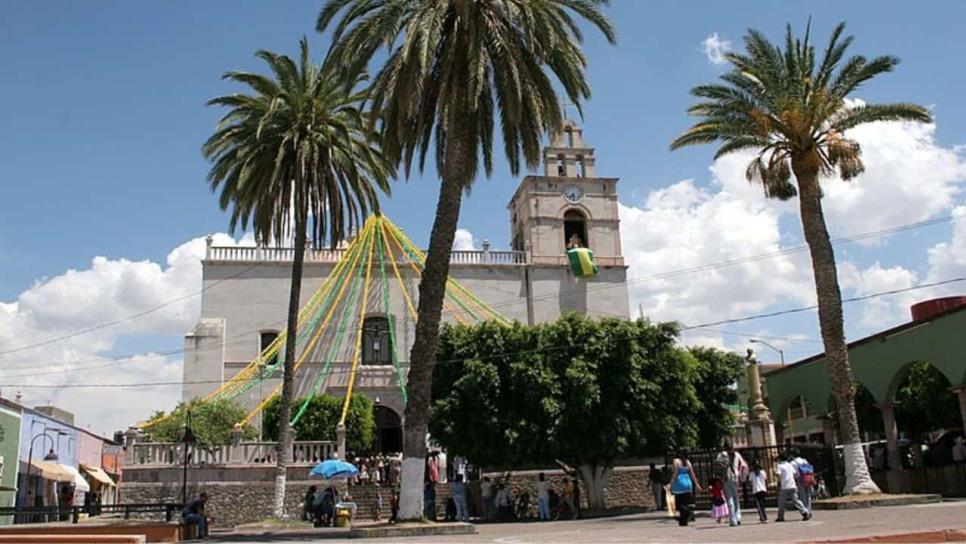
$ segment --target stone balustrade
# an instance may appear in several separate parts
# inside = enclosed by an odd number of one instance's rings
[[[206,261],[213,262],[261,262],[270,263],[274,262],[283,263],[293,261],[295,251],[291,248],[235,247],[207,246]],[[457,265],[488,265],[501,266],[522,265],[528,262],[526,251],[496,251],[485,247],[481,250],[454,250],[451,255],[451,263]],[[307,249],[305,255],[305,263],[337,263],[345,256],[345,249],[328,250]],[[398,254],[395,255],[398,264],[408,264],[409,258]]]
[[[190,446],[189,451],[189,466],[209,466],[216,465],[223,466],[274,463],[276,458],[276,442],[238,442],[209,449],[201,446]],[[184,463],[183,443],[168,443],[136,442],[127,446],[125,461],[125,467],[150,467],[179,466]],[[336,450],[336,443],[332,441],[300,441],[293,444],[292,460],[294,465],[313,465],[331,457]]]

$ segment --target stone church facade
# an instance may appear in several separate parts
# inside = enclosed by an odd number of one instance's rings
[[[566,310],[599,317],[628,317],[627,269],[621,251],[617,190],[618,178],[597,177],[594,149],[584,141],[581,127],[569,119],[544,152],[544,174],[525,176],[508,204],[510,219],[510,250],[493,250],[485,240],[481,250],[452,252],[450,275],[506,318],[530,324],[555,320]],[[186,401],[209,394],[251,362],[285,325],[291,268],[292,249],[241,247],[215,247],[210,242],[203,265],[201,319],[186,335],[182,398]],[[403,407],[398,376],[389,356],[388,327],[394,327],[398,360],[405,374],[415,328],[401,292],[404,288],[416,303],[419,277],[409,267],[401,266],[402,281],[390,280],[390,310],[387,315],[381,297],[371,296],[361,323],[357,317],[347,326],[363,330],[363,354],[353,394],[365,394],[376,402],[377,445],[386,451],[395,449]],[[301,302],[303,306],[344,255],[343,250],[319,250],[306,252]],[[353,335],[345,334],[335,353],[329,373],[315,394],[345,395],[354,348]],[[307,395],[320,372],[336,334],[327,330],[296,374],[296,396]],[[593,251],[600,273],[588,278],[576,278],[570,270],[565,250],[575,239]],[[234,401],[251,409],[274,390],[281,379],[269,377]],[[453,323],[455,316],[444,311],[444,320]],[[372,278],[371,289],[378,289],[378,279]]]

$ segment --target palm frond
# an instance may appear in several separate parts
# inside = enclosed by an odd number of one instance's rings
[[[809,21],[802,39],[796,37],[791,27],[787,25],[782,47],[773,44],[759,31],[750,29],[744,39],[745,51],[727,53],[725,57],[733,69],[721,75],[718,83],[696,86],[690,92],[700,100],[688,109],[688,114],[699,118],[696,123],[671,142],[671,149],[697,144],[720,143],[715,158],[738,151],[757,150],[758,158],[749,165],[746,174],[750,182],[761,184],[766,196],[783,199],[795,197],[796,191],[791,179],[792,172],[807,172],[827,176],[837,173],[845,180],[853,179],[865,170],[858,143],[841,136],[848,130],[865,123],[888,121],[932,122],[930,113],[919,105],[904,103],[847,107],[847,97],[864,83],[878,75],[891,71],[899,61],[893,56],[880,56],[870,60],[862,56],[844,57],[854,38],[844,35],[845,25],[840,23],[832,32],[821,59],[816,59]]]

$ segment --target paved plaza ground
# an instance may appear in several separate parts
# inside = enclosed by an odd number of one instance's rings
[[[402,542],[482,542],[502,544],[543,543],[657,543],[698,542],[721,543],[768,542],[810,542],[878,535],[909,533],[966,527],[966,501],[952,501],[934,504],[837,511],[818,511],[810,522],[800,522],[798,516],[789,515],[786,523],[758,524],[755,512],[747,512],[743,526],[733,528],[715,523],[706,517],[699,517],[696,524],[685,528],[679,527],[676,522],[658,514],[643,514],[585,520],[538,523],[481,524],[476,535],[405,538],[397,539]],[[344,530],[323,529],[311,534],[299,533],[268,535],[215,535],[215,541],[230,542],[319,542],[388,543],[393,539],[346,539]]]

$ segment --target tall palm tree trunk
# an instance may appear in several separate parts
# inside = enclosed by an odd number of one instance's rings
[[[307,236],[306,229],[306,217],[301,208],[298,196],[296,196],[295,211],[296,219],[289,305],[287,320],[285,355],[282,386],[278,417],[279,431],[276,453],[277,458],[273,507],[273,513],[276,518],[283,518],[285,511],[285,504],[287,473],[287,467],[290,463],[293,449],[293,433],[290,425],[292,405],[294,393],[294,375],[296,356],[297,321],[300,304],[300,297],[305,249]]]
[[[819,323],[824,347],[827,369],[837,407],[837,414],[844,444],[845,470],[846,477],[845,492],[858,494],[880,492],[869,473],[862,447],[854,401],[854,379],[848,356],[848,348],[845,340],[841,296],[834,253],[828,234],[821,202],[822,193],[819,183],[817,170],[793,166],[799,189],[800,212],[804,233],[810,252],[817,295]]]
[[[410,354],[410,369],[407,379],[407,401],[404,424],[402,474],[399,518],[405,520],[421,519],[423,514],[423,487],[427,436],[433,374],[446,281],[448,277],[451,252],[459,217],[464,184],[462,180],[466,146],[453,137],[448,144],[439,197],[426,260],[419,287],[418,315],[414,342]]]

